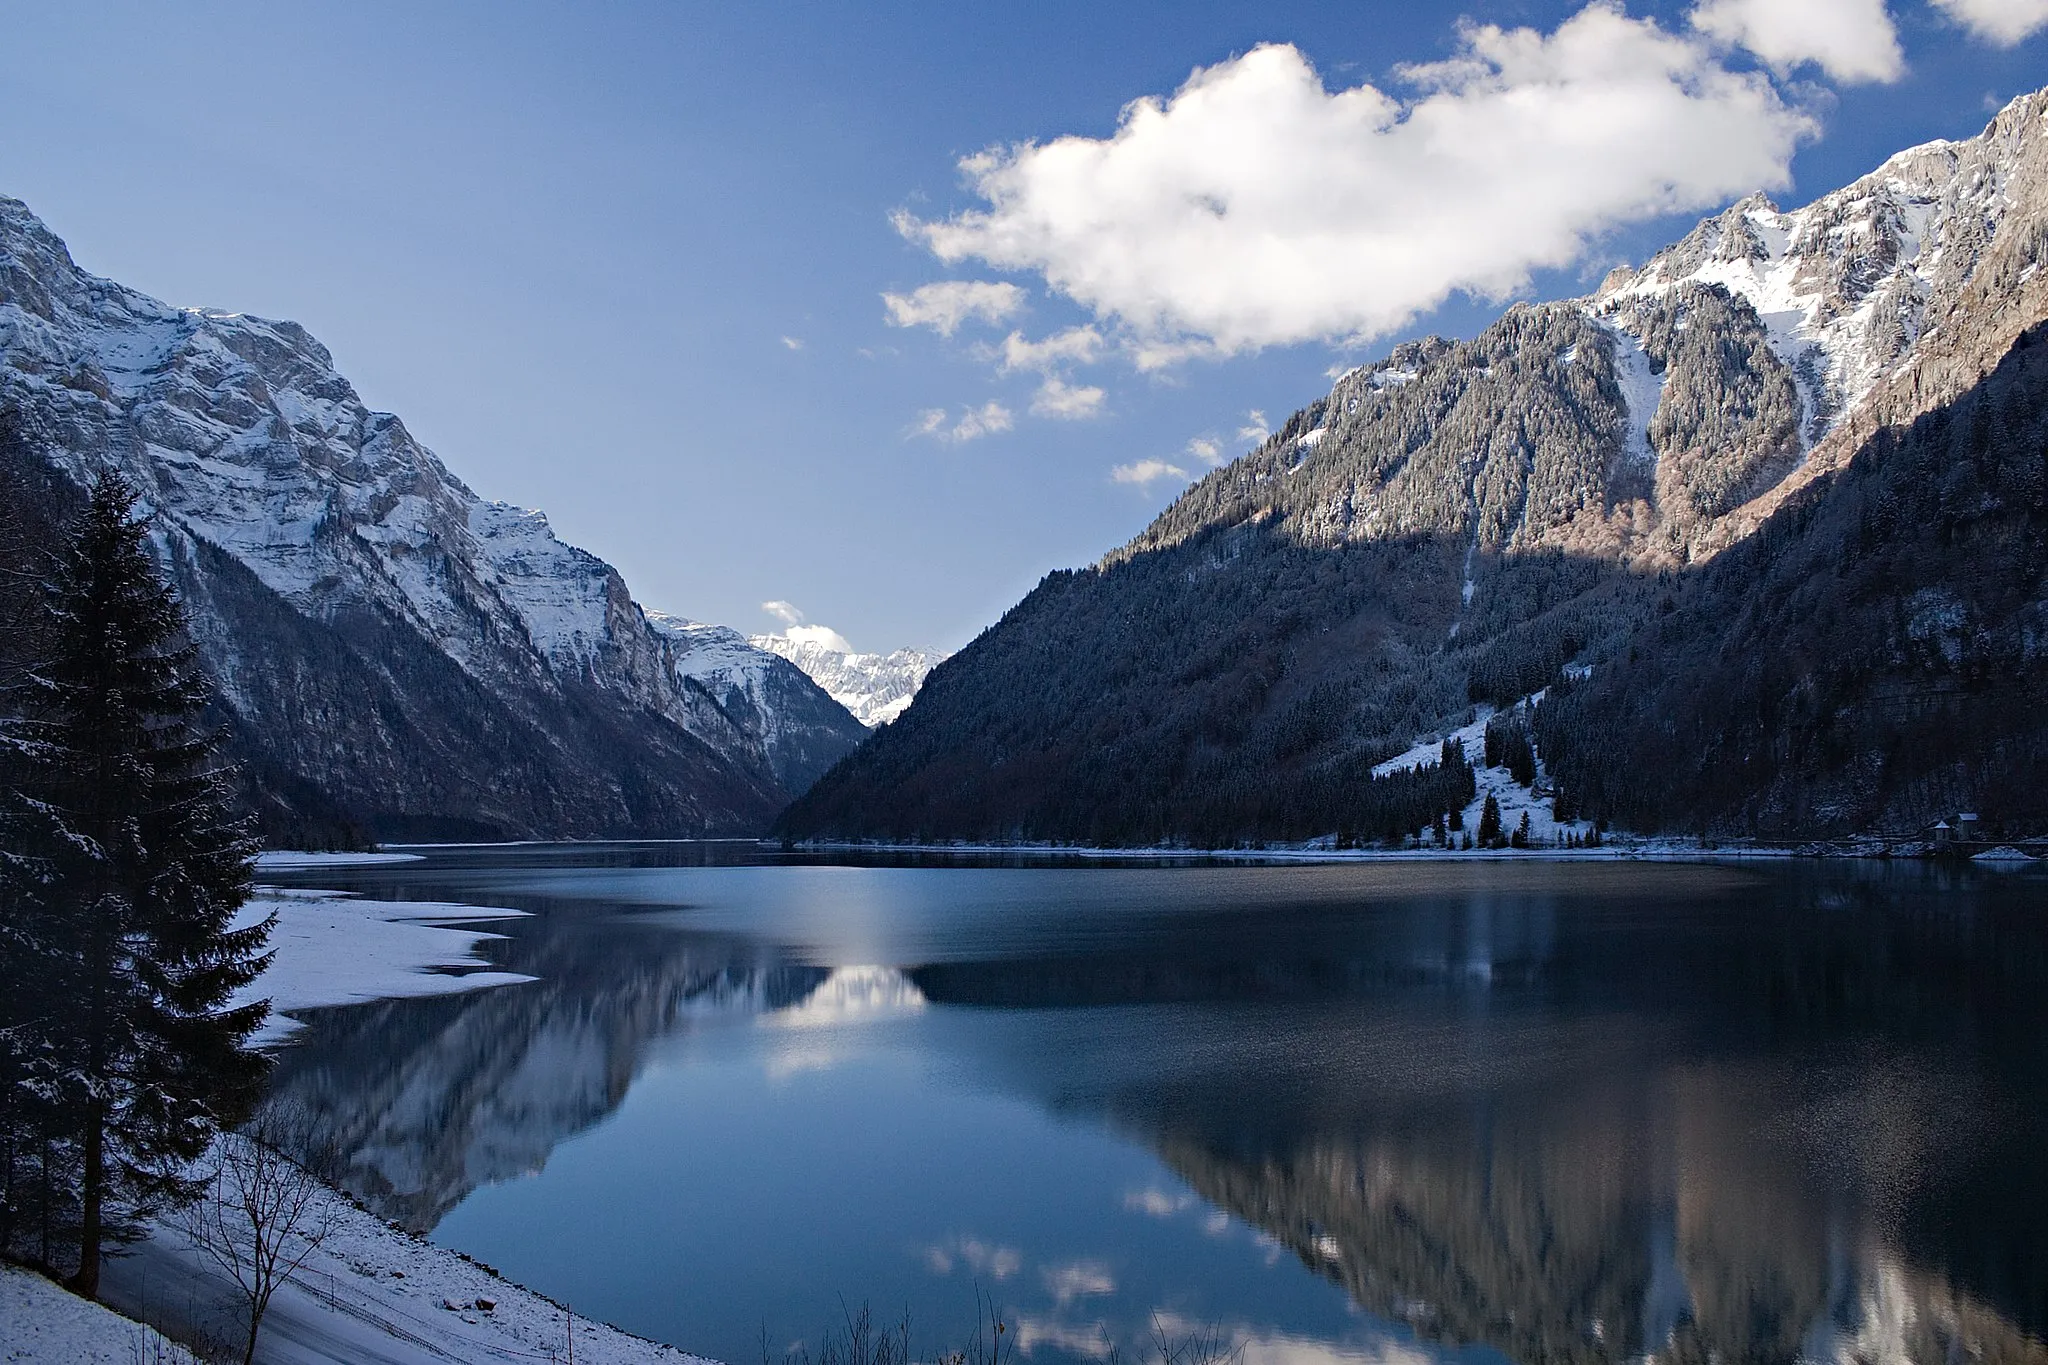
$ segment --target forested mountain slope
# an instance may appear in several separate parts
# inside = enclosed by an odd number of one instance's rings
[[[181,593],[251,799],[273,839],[758,833],[794,792],[860,740],[866,730],[787,661],[739,643],[752,664],[737,678],[722,658],[699,668],[688,642],[655,628],[610,565],[555,538],[543,514],[477,498],[389,414],[369,411],[319,343],[297,324],[167,305],[79,269],[60,240],[17,200],[0,198],[0,403],[15,433],[3,454],[40,533],[4,547],[9,574],[27,572],[96,466],[112,464],[142,493],[162,563]]]
[[[2022,335],[1997,371],[1957,401],[1872,437],[1845,469],[1790,496],[1752,536],[1676,582],[1657,609],[1578,681],[1560,682],[1537,711],[1536,733],[1565,807],[1635,828],[1774,835],[1914,829],[1935,814],[1982,807],[1996,825],[2033,831],[2048,822],[2048,464],[2048,325]]]
[[[1370,766],[1465,720],[1473,703],[1505,703],[1554,683],[1566,664],[1612,658],[1685,578],[1815,489],[1818,496],[1877,435],[1963,398],[2048,311],[2048,148],[2046,92],[2013,102],[1975,139],[1907,150],[1865,178],[1796,212],[1747,199],[1585,299],[1514,308],[1473,341],[1421,340],[1347,376],[1255,451],[1200,480],[1135,540],[1090,569],[1052,574],[996,626],[934,672],[912,707],[787,811],[779,827],[790,836],[1238,840],[1411,830],[1432,818],[1436,792],[1366,785]]]

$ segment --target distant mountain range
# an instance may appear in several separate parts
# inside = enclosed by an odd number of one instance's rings
[[[948,656],[940,652],[921,648],[902,648],[883,655],[856,652],[832,632],[799,626],[780,634],[754,635],[749,642],[756,648],[774,653],[796,664],[864,724],[873,728],[893,721],[906,710],[929,673]]]
[[[865,737],[867,729],[796,666],[730,632],[644,611],[609,564],[556,538],[542,514],[479,498],[413,439],[397,416],[369,411],[315,338],[294,323],[167,305],[79,269],[62,243],[19,201],[0,197],[0,404],[15,434],[0,463],[14,507],[51,536],[98,465],[112,463],[142,492],[164,564],[182,594],[251,799],[273,841],[758,834],[786,802]],[[33,544],[5,546],[10,562],[33,558]]]
[[[1967,805],[2010,827],[2048,825],[2048,797],[2032,777],[2048,759],[2048,608],[2044,608],[2044,380],[2032,349],[2048,309],[2048,92],[2015,100],[1976,138],[1909,149],[1853,184],[1790,213],[1753,197],[1710,219],[1638,270],[1618,269],[1588,298],[1514,307],[1469,343],[1430,338],[1347,374],[1258,449],[1198,481],[1138,537],[1087,570],[1057,572],[938,672],[906,713],[803,796],[780,821],[787,836],[1015,838],[1126,842],[1400,837],[1447,815],[1436,787],[1373,767],[1492,708],[1518,706],[1565,816],[1650,830],[1788,836],[1912,827]]]

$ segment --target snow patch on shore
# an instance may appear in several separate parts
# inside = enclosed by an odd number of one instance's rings
[[[256,855],[256,867],[259,872],[370,866],[423,860],[424,855],[414,853],[266,851]]]
[[[451,993],[531,981],[531,976],[494,970],[477,951],[478,943],[503,936],[471,927],[445,927],[521,917],[527,912],[453,904],[384,902],[333,892],[261,887],[241,911],[236,924],[246,927],[275,912],[278,918],[269,940],[273,959],[265,973],[235,996],[235,1005],[268,998],[272,1005],[272,1016],[251,1042],[262,1047],[281,1042],[303,1026],[291,1014],[298,1010],[391,998]]]

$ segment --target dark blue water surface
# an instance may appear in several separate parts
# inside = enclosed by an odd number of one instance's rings
[[[909,1319],[920,1357],[965,1339],[985,1293],[1033,1362],[1158,1358],[1153,1338],[1208,1333],[1249,1365],[1391,1360],[2045,1360],[2048,1328],[2048,875],[1877,864],[1405,863],[1316,867],[829,865],[720,845],[446,849],[410,864],[299,877],[392,899],[450,900],[531,910],[489,954],[533,984],[321,1012],[281,1065],[278,1086],[317,1114],[347,1184],[377,1209],[578,1309],[648,1336],[746,1365],[839,1323],[844,1306]]]

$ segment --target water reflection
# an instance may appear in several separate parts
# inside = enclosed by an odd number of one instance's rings
[[[737,945],[699,944],[662,934],[545,933],[507,945],[510,959],[529,962],[540,979],[523,985],[436,999],[396,1001],[313,1013],[302,1043],[284,1055],[276,1088],[308,1113],[334,1157],[338,1179],[384,1217],[424,1234],[476,1187],[538,1172],[558,1144],[605,1118],[626,1095],[652,1041],[689,1027],[776,1011],[807,1002],[830,974],[823,970],[762,961]]]
[[[1099,1215],[1178,1229],[1181,1252],[1239,1226],[1379,1322],[1372,1348],[1289,1321],[1277,1292],[1248,1284],[1196,1317],[1168,1302],[1174,1267],[1149,1266],[1143,1285],[1070,1214],[1073,1255],[1036,1254],[984,1230],[871,1248],[949,1282],[971,1276],[1011,1294],[1026,1355],[1083,1358],[1144,1336],[1148,1320],[1220,1323],[1251,1361],[1296,1362],[1473,1346],[1521,1360],[2048,1360],[2048,1198],[2039,1171],[2048,1083],[2048,900],[2035,880],[1941,879],[1910,870],[1617,868],[980,871],[797,868],[663,869],[468,867],[453,875],[482,896],[546,912],[496,950],[537,983],[467,996],[335,1010],[315,1020],[278,1082],[326,1121],[350,1185],[384,1215],[427,1230],[479,1188],[542,1170],[557,1146],[612,1114],[650,1065],[686,1069],[750,1049],[768,1087],[866,1055],[875,1037],[916,1060],[920,1085],[1026,1101],[1040,1113],[1140,1143],[1161,1170]],[[1063,1175],[1009,1167],[1015,1200],[1051,1199]],[[851,1115],[787,1138],[792,1170]],[[908,1123],[900,1140],[938,1151],[966,1137]],[[451,895],[429,868],[411,873],[421,898]],[[864,1197],[915,1201],[902,1182]]]

